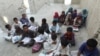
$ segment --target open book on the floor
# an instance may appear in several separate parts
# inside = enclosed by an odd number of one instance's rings
[[[77,56],[78,50],[73,50],[75,51],[71,51],[71,56]],[[82,54],[81,56],[83,56]]]

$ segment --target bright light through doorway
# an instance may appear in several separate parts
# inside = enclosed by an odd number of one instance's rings
[[[23,0],[24,4],[25,7],[28,8],[29,8],[28,0]]]
[[[64,4],[67,5],[71,5],[71,1],[73,0],[64,0]]]
[[[8,23],[8,18],[5,16],[3,16],[3,19],[5,23]]]

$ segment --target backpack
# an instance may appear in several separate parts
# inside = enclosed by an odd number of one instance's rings
[[[32,53],[35,53],[41,50],[42,48],[42,44],[40,43],[35,43],[32,48]]]

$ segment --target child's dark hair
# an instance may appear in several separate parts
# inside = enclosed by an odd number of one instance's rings
[[[25,27],[28,27],[28,25],[23,25],[23,29]]]
[[[34,17],[30,17],[30,21],[34,22],[32,21],[34,21]]]
[[[66,37],[62,37],[61,40],[61,45],[65,47],[70,43],[64,38]]]
[[[16,29],[15,32],[17,34],[22,34],[22,29],[19,27],[14,28]]]
[[[10,24],[6,24],[5,27],[7,30],[9,28]]]
[[[88,39],[86,43],[87,45],[88,46],[94,48],[97,46],[98,42],[94,39]]]
[[[57,24],[57,21],[56,21],[51,22]]]
[[[53,32],[52,30],[51,39],[55,41],[57,39],[57,35],[54,30]]]
[[[73,32],[73,28],[71,27],[69,27],[68,26],[67,31]]]
[[[44,34],[44,30],[41,26],[40,28],[39,26],[38,31],[40,34]]]
[[[43,18],[42,21],[44,23],[46,23],[46,18]]]
[[[17,20],[16,16],[15,18],[14,16],[13,21]]]
[[[62,11],[62,13],[65,13],[65,11]]]

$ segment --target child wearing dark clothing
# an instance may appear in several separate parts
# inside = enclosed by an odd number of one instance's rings
[[[68,27],[67,30],[67,31],[64,35],[64,36],[69,43],[73,46],[75,45],[75,40],[73,31],[72,27]]]
[[[51,33],[49,31],[49,27],[47,23],[45,18],[43,18],[42,21],[41,27],[43,28],[46,33]]]
[[[52,41],[53,40],[52,44],[56,44],[57,42],[56,43],[57,35],[54,30],[53,32],[52,30],[51,37]]]
[[[21,41],[18,46],[18,47],[21,46],[32,46],[34,43],[35,42],[33,38],[35,37],[35,35],[33,31],[28,30],[28,26],[27,25],[23,25],[23,32],[22,36]]]
[[[65,12],[66,11],[62,11],[62,13],[59,18],[59,23],[63,24],[65,20],[66,17]]]

